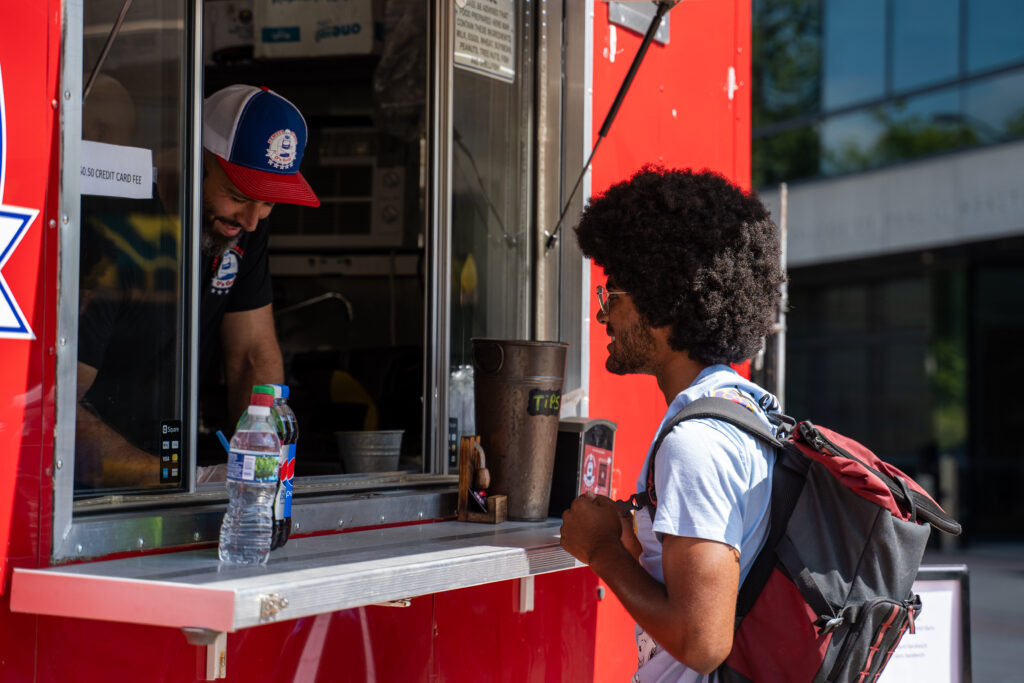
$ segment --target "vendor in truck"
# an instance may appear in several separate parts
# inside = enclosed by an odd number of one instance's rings
[[[277,202],[318,207],[319,201],[299,170],[307,138],[307,126],[297,107],[269,89],[234,84],[211,95],[204,102],[201,250],[202,262],[198,326],[200,378],[215,372],[213,360],[221,346],[229,416],[243,413],[253,384],[283,382],[283,363],[274,328],[271,284],[268,265],[268,217]],[[95,489],[156,486],[161,483],[159,445],[176,426],[162,422],[151,398],[157,386],[179,386],[185,373],[164,359],[181,356],[172,348],[178,341],[156,321],[167,319],[158,297],[137,295],[145,288],[132,280],[134,270],[120,269],[114,286],[83,301],[79,337],[75,475],[76,487]]]

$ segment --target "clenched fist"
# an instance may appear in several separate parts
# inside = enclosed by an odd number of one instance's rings
[[[564,549],[582,562],[591,565],[594,555],[604,550],[615,549],[621,546],[622,524],[621,515],[617,506],[611,499],[588,492],[574,500],[569,510],[564,513],[560,543]]]

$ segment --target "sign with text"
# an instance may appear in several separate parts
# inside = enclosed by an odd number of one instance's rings
[[[153,174],[152,151],[148,149],[110,144],[83,140],[81,144],[81,162],[80,185],[82,194],[137,199],[147,199],[152,197]]]
[[[458,67],[510,83],[515,80],[515,4],[513,0],[457,0],[455,17],[454,63]]]
[[[921,597],[923,609],[915,620],[913,633],[906,632],[879,679],[879,683],[959,683],[970,679],[964,675],[970,668],[969,640],[965,632],[964,613],[967,600],[966,567],[958,568],[922,566],[912,590]]]

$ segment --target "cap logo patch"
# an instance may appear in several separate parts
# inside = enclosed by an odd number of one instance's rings
[[[266,153],[269,165],[280,170],[285,170],[290,168],[294,165],[296,157],[297,136],[291,129],[282,129],[270,136]]]

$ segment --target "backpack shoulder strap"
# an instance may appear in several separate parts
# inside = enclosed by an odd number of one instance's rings
[[[651,459],[647,471],[645,492],[634,496],[636,507],[646,507],[653,521],[656,510],[657,497],[654,485],[655,465],[657,453],[668,434],[680,423],[688,420],[707,418],[722,420],[742,430],[775,448],[781,448],[782,444],[771,429],[760,420],[755,414],[745,407],[733,401],[718,397],[703,397],[689,403],[667,422],[658,435],[653,447]]]

